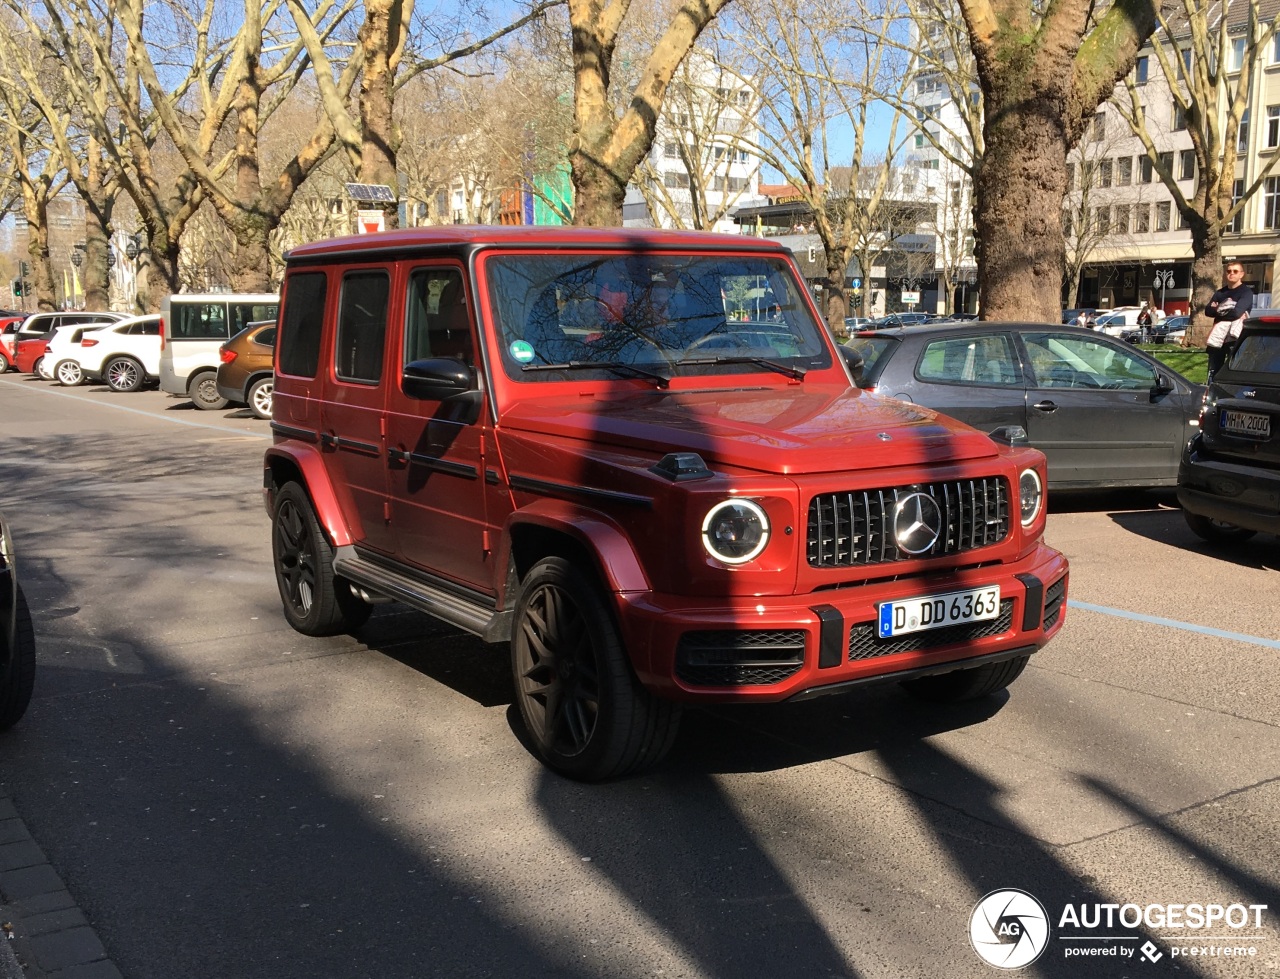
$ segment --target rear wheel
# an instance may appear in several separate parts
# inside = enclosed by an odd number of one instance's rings
[[[191,401],[201,410],[218,410],[227,406],[228,401],[219,395],[217,389],[216,374],[211,371],[204,371],[193,377],[189,384],[188,393]]]
[[[1187,525],[1193,532],[1204,540],[1213,543],[1237,543],[1245,541],[1255,536],[1257,532],[1223,521],[1215,520],[1183,510]]]
[[[527,576],[516,608],[511,650],[517,700],[525,728],[539,756],[552,769],[571,778],[592,781],[621,776],[656,764],[668,751],[675,738],[680,715],[678,705],[653,697],[636,679],[607,606],[595,583],[558,556],[536,563]]]
[[[127,393],[137,391],[143,385],[145,373],[141,365],[130,357],[121,356],[110,359],[103,367],[103,375],[109,388],[114,391]]]
[[[6,373],[10,366],[9,358],[0,350],[0,374]]]
[[[1030,657],[1022,656],[1008,660],[902,682],[903,688],[919,699],[936,703],[953,703],[981,698],[1007,688],[1023,671]]]
[[[33,689],[36,664],[36,647],[32,620],[23,594],[20,587],[16,594],[15,616],[16,620],[15,640],[7,672],[0,676],[0,730],[5,730],[13,726],[23,715],[29,703]]]
[[[83,374],[80,366],[75,360],[64,360],[58,364],[55,370],[56,379],[64,386],[78,386],[83,380]]]
[[[274,565],[285,616],[293,628],[308,636],[324,636],[357,629],[367,620],[373,608],[354,594],[346,580],[335,574],[333,568],[333,551],[320,526],[305,490],[297,483],[292,482],[285,485],[276,496],[272,533]]]
[[[270,419],[272,412],[273,377],[264,377],[254,382],[250,387],[247,393],[247,403],[256,417],[263,419]]]

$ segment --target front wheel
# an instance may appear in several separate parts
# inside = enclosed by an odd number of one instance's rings
[[[6,373],[10,367],[10,362],[7,356],[0,350],[0,374]]]
[[[254,382],[250,387],[247,393],[247,402],[254,415],[261,419],[271,419],[272,413],[273,377],[264,377]]]
[[[37,358],[32,367],[32,373],[38,377],[48,380],[52,379],[51,376],[45,373],[44,369],[46,357],[42,355]]]
[[[193,377],[188,388],[188,394],[191,401],[201,410],[217,410],[227,407],[228,400],[220,396],[217,389],[216,374],[211,371],[205,371]]]
[[[1210,543],[1226,544],[1243,542],[1255,536],[1256,532],[1224,521],[1210,519],[1184,510],[1184,515],[1187,525],[1197,536]]]
[[[104,365],[103,375],[109,388],[115,392],[129,393],[139,390],[143,385],[145,373],[141,365],[129,357],[120,356],[112,359]]]
[[[981,698],[1006,688],[1022,673],[1029,659],[1027,655],[1008,660],[905,681],[901,684],[909,693],[921,700],[936,703],[954,703]]]
[[[83,381],[83,375],[80,365],[74,360],[64,360],[58,364],[55,370],[56,378],[62,386],[78,386]]]
[[[632,773],[656,764],[668,751],[675,738],[680,715],[678,705],[653,697],[635,677],[608,608],[595,583],[561,557],[549,557],[536,564],[527,575],[516,607],[511,650],[516,696],[522,720],[537,753],[550,768],[572,779],[596,781]]]
[[[309,636],[326,636],[358,629],[369,617],[373,608],[354,594],[346,581],[334,573],[332,549],[320,526],[305,490],[297,482],[289,482],[276,495],[273,519],[273,561],[285,617],[295,630]]]
[[[0,730],[6,730],[13,726],[24,714],[32,695],[36,665],[36,646],[32,621],[23,593],[20,587],[16,593],[15,617],[16,621],[15,640],[7,673],[0,675]]]

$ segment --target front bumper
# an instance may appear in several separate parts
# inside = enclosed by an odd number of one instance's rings
[[[1060,553],[1041,543],[1021,561],[862,584],[788,597],[734,597],[714,606],[686,598],[651,594],[618,596],[620,626],[641,682],[660,696],[691,702],[771,702],[811,696],[877,680],[895,680],[1029,654],[1041,648],[1061,627],[1066,610],[1067,562]],[[879,603],[981,587],[1000,585],[1000,617],[882,639],[876,635]]]
[[[1178,502],[1187,512],[1247,529],[1267,533],[1280,534],[1280,472],[1262,467],[1227,462],[1203,457],[1197,450],[1185,453],[1180,466],[1177,493]]]

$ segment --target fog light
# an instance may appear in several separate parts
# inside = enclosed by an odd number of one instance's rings
[[[751,560],[761,553],[769,540],[769,525],[767,515],[759,505],[749,500],[730,500],[718,504],[709,511],[702,525],[702,537],[704,546],[710,555],[725,563],[740,564]]]

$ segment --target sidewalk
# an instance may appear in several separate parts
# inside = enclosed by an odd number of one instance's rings
[[[8,796],[0,795],[0,927],[0,979],[122,979],[121,974],[107,957],[106,950],[52,866],[29,833]]]

